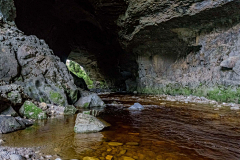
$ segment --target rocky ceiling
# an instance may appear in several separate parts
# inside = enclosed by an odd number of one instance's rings
[[[230,27],[234,24],[239,22],[239,12],[240,5],[238,0],[188,0],[184,1],[174,0],[127,0],[51,0],[15,0],[15,4],[17,12],[16,23],[19,29],[23,31],[28,35],[34,35],[45,40],[57,55],[64,61],[68,58],[77,62],[83,66],[95,80],[106,80],[110,84],[114,86],[124,84],[124,81],[131,76],[135,78],[139,76],[139,57],[146,55],[150,58],[146,61],[152,61],[153,55],[158,55],[162,57],[163,63],[161,72],[163,72],[180,57],[184,56],[193,51],[197,51],[202,47],[198,45],[198,38],[199,34],[208,33],[217,28],[225,27]]]
[[[41,0],[37,1],[31,0],[15,0],[15,5],[17,9],[17,14],[16,23],[19,29],[23,31],[28,35],[35,35],[40,38],[45,40],[53,50],[55,54],[59,56],[63,62],[68,58],[74,60],[83,66],[89,73],[91,78],[98,80],[108,79],[110,83],[122,83],[120,82],[115,82],[115,78],[119,80],[120,75],[118,58],[123,52],[118,42],[118,28],[116,23],[115,23],[119,16],[126,10],[126,3],[122,0],[95,1],[87,0]]]

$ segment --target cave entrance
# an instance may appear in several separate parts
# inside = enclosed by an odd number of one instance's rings
[[[87,89],[93,89],[94,87],[93,82],[86,71],[81,65],[74,61],[67,59],[66,64],[74,79],[76,85],[81,88],[89,90]]]

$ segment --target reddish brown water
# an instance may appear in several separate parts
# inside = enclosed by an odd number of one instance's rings
[[[240,113],[226,108],[217,109],[207,105],[191,104],[185,104],[177,102],[164,102],[153,96],[139,96],[112,94],[101,96],[107,105],[105,113],[100,117],[113,125],[109,128],[99,133],[83,134],[75,134],[73,131],[75,116],[61,117],[51,119],[44,121],[40,121],[28,129],[1,136],[6,141],[8,146],[25,147],[38,146],[42,147],[41,151],[45,154],[57,154],[66,159],[74,158],[81,159],[86,156],[96,157],[103,160],[108,155],[113,156],[114,160],[120,160],[125,156],[141,160],[171,160],[206,159],[235,160],[240,159]],[[127,108],[136,102],[140,103],[146,108],[141,111],[128,111]],[[110,141],[123,143],[123,146],[114,147],[107,145]],[[126,145],[127,142],[138,142],[139,146],[134,146]],[[119,152],[127,150],[123,155]]]

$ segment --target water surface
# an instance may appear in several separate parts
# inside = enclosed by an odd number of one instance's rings
[[[188,104],[177,102],[166,102],[154,96],[134,95],[109,94],[107,95],[100,95],[107,105],[104,113],[101,118],[113,125],[99,133],[81,134],[74,134],[73,129],[76,116],[63,116],[37,122],[36,124],[24,130],[4,135],[0,137],[8,142],[4,145],[18,147],[33,147],[40,146],[43,153],[46,154],[58,155],[64,159],[68,159],[72,158],[81,159],[86,156],[94,156],[104,160],[107,155],[112,155],[115,160],[121,159],[125,156],[141,160],[176,160],[205,159],[234,160],[240,159],[240,113],[236,111],[232,111],[228,108],[223,108],[217,109],[208,105],[192,104]],[[140,103],[146,108],[141,111],[129,111],[126,109],[136,102]],[[108,146],[108,142],[122,142],[124,145],[117,147]],[[140,145],[136,146],[126,145],[127,142],[136,142]],[[127,151],[123,154],[120,154],[121,151]]]

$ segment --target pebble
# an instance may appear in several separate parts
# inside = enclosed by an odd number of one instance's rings
[[[127,150],[121,150],[119,154],[121,155],[125,154]]]
[[[109,155],[107,155],[106,158],[106,160],[112,160],[113,156]]]
[[[98,158],[92,157],[84,157],[83,160],[100,160]]]
[[[108,145],[113,146],[119,146],[123,145],[123,143],[115,142],[109,142]]]
[[[137,146],[140,144],[136,142],[127,142],[126,145]]]
[[[130,157],[123,156],[123,158],[122,156],[123,160],[136,160]]]

